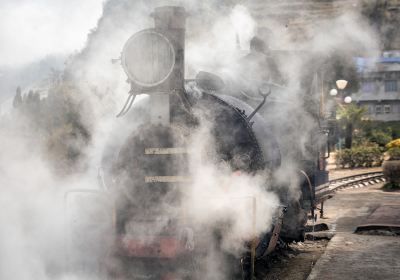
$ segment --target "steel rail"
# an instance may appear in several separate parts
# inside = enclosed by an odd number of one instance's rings
[[[333,191],[339,188],[345,187],[349,185],[354,185],[355,183],[359,183],[359,181],[364,181],[370,179],[374,179],[383,177],[383,173],[381,172],[368,172],[370,173],[365,173],[339,178],[332,180],[315,188],[316,193],[320,192],[327,189],[331,191]]]
[[[369,185],[377,184],[378,183],[385,182],[384,176],[382,172],[370,172],[366,173],[358,174],[339,178],[332,180],[325,184],[315,187],[315,205],[321,204],[320,211],[321,217],[323,217],[323,207],[324,201],[331,198],[336,191],[347,188],[355,186],[359,187],[363,187]]]

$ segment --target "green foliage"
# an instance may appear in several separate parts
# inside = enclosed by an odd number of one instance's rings
[[[379,145],[379,146],[383,147],[389,142],[392,140],[392,135],[380,129],[373,129],[370,134],[369,139],[369,141],[373,142]]]
[[[49,160],[54,171],[61,175],[70,174],[76,171],[84,170],[86,157],[85,150],[89,145],[91,138],[89,128],[89,124],[84,117],[86,117],[88,111],[85,107],[85,102],[81,99],[82,94],[74,85],[64,81],[53,85],[49,91],[48,97],[41,99],[39,93],[31,90],[26,94],[22,96],[20,87],[18,88],[14,100],[15,117],[20,120],[20,130],[34,135],[39,139],[45,153],[47,161]]]
[[[344,168],[366,167],[379,166],[382,164],[383,159],[383,155],[381,151],[377,145],[362,146],[354,147],[350,149],[344,149],[337,152],[336,157],[336,162],[337,166]]]
[[[349,165],[350,165],[351,161],[352,155],[351,149],[345,149],[338,151],[336,154],[336,165],[341,167],[344,168]]]
[[[400,121],[391,121],[387,122],[377,121],[372,121],[368,120],[370,121],[363,121],[363,130],[364,130],[367,137],[370,137],[373,131],[375,130],[379,130],[391,135],[392,139],[399,138],[400,138]]]
[[[392,148],[388,150],[389,160],[400,160],[400,147],[396,147]]]
[[[91,136],[87,124],[82,116],[86,111],[83,104],[79,98],[79,91],[74,85],[63,82],[52,88],[43,111],[50,117],[42,119],[46,135],[44,144],[47,150],[48,159],[53,162],[53,166],[56,172],[68,174],[85,168],[85,149],[90,142]]]
[[[384,123],[384,127],[389,127],[391,130],[392,137],[393,139],[400,138],[400,122],[398,121],[390,121],[392,122],[388,122]]]
[[[382,147],[386,146],[386,148],[391,148],[386,145],[396,138],[400,138],[400,122],[385,122],[366,120],[362,120],[359,124],[357,129],[354,130],[353,137],[354,137],[353,144],[358,146],[362,145],[366,142],[370,142],[375,143]]]
[[[398,183],[394,183],[388,182],[390,183],[386,183],[383,187],[384,190],[389,191],[399,190],[400,188],[400,184]]]
[[[339,120],[339,126],[341,130],[341,135],[345,135],[345,148],[351,148],[353,140],[353,135],[358,129],[362,127],[362,122],[363,118],[367,111],[367,107],[357,105],[357,104],[352,103],[339,108],[337,116]]]
[[[349,122],[353,123],[353,125],[360,125],[363,118],[368,110],[366,106],[360,106],[354,103],[351,103],[340,107],[337,114],[338,118],[341,122],[345,124]]]

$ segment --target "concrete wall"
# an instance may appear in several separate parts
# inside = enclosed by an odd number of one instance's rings
[[[361,105],[364,105],[368,107],[368,117],[371,119],[383,121],[400,121],[400,63],[379,63],[376,67],[374,71],[366,71],[360,74],[360,91],[352,95],[353,100]],[[389,81],[396,81],[397,86],[397,90],[393,91],[389,91],[385,89],[385,81]]]
[[[382,102],[374,101],[366,101],[360,102],[357,104],[368,107],[368,115],[367,113],[368,118],[375,120],[384,121],[400,121],[400,100],[395,100],[397,101],[380,101]]]

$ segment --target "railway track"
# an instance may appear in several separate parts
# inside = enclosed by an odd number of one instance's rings
[[[351,176],[344,177],[332,180],[325,184],[316,187],[315,192],[315,203],[316,205],[320,204],[322,206],[319,208],[320,212],[320,216],[323,217],[323,205],[326,200],[332,197],[335,192],[342,189],[349,188],[354,188],[363,187],[383,182],[385,182],[384,176],[382,172],[367,172],[369,173],[364,173]]]

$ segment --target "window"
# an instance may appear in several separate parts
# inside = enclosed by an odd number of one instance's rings
[[[397,80],[385,80],[384,85],[385,88],[385,92],[396,92],[398,90],[397,85]]]
[[[374,109],[373,105],[369,105],[368,108],[368,114],[371,114],[369,115],[373,114],[373,107]]]
[[[373,92],[375,89],[375,83],[372,81],[367,81],[362,83],[362,91],[365,92]]]
[[[384,105],[384,113],[386,114],[390,114],[391,112],[391,105]]]
[[[382,106],[380,105],[376,105],[375,108],[375,113],[378,114],[382,114]]]

